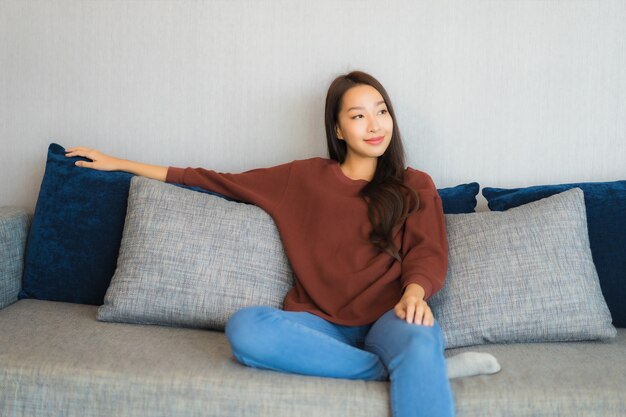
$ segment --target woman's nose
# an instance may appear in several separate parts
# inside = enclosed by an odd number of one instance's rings
[[[370,120],[369,127],[369,132],[375,133],[375,132],[379,130],[379,125],[376,120],[377,119],[372,119],[374,120]]]

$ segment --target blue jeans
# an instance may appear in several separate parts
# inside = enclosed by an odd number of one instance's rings
[[[310,313],[302,312],[289,312],[269,307],[249,307],[236,312],[227,323],[225,331],[235,357],[242,364],[256,368],[299,374],[324,377],[371,380],[390,380],[391,407],[394,417],[425,416],[431,417],[454,416],[454,401],[447,375],[447,368],[443,352],[445,347],[444,338],[438,323],[431,327],[409,324],[397,317],[392,309],[371,325],[357,326],[343,326],[334,324]]]

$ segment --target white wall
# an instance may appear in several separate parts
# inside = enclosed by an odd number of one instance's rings
[[[326,156],[323,122],[323,102],[327,86],[336,75],[354,69],[369,71],[383,82],[392,97],[406,144],[410,165],[429,172],[440,187],[478,180],[483,186],[516,186],[547,183],[626,179],[626,1],[610,0],[513,1],[501,0],[420,1],[408,0],[384,1],[290,0],[156,1],[0,0],[0,205],[34,207],[44,167],[47,146],[52,140],[64,146],[85,145],[127,158],[160,164],[200,166],[233,172],[314,156]]]

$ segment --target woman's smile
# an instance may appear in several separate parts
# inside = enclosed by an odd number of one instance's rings
[[[371,145],[380,145],[384,140],[384,136],[378,136],[380,137],[375,137],[370,139],[366,139],[365,142]]]

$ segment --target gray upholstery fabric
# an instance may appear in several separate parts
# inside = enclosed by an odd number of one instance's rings
[[[626,395],[624,389],[626,382],[626,329],[618,329],[617,337],[609,342],[594,341],[482,345],[448,350],[445,355],[452,355],[465,351],[479,351],[494,354],[503,370],[494,375],[463,378],[451,380],[457,402],[458,417],[541,417],[545,416],[572,417],[610,417],[626,416]]]
[[[22,209],[9,207],[0,207],[0,309],[16,301],[21,286],[23,270],[25,245],[32,216]]]
[[[96,322],[96,307],[36,300],[21,300],[0,313],[0,415],[16,417],[53,416],[76,417],[161,417],[192,416],[215,417],[240,416],[261,417],[300,416],[341,417],[352,416],[377,417],[389,415],[386,383],[354,381],[308,377],[256,370],[239,365],[232,357],[224,332],[157,326]]]
[[[251,305],[266,305],[281,307],[285,295],[292,285],[292,273],[275,225],[270,216],[260,208],[136,176],[131,183],[126,221],[116,270],[97,319],[108,321],[222,329],[230,316],[240,308]]]
[[[0,415],[16,417],[56,416],[73,417],[117,416],[132,417],[174,417],[178,416],[235,417],[243,416],[258,417],[306,416],[317,417],[389,417],[388,383],[316,378],[251,369],[235,363],[223,332],[167,327],[96,322],[96,307],[35,300],[21,300],[0,312]],[[623,390],[626,385],[626,329],[620,329],[617,339],[611,343],[587,342],[487,345],[470,349],[493,353],[501,363],[503,370],[495,375],[456,379],[452,381],[459,417],[515,417],[519,416],[616,417],[626,415],[626,397]],[[468,349],[462,348],[446,352],[452,354]]]
[[[561,341],[604,339],[614,337],[616,331],[611,322],[611,316],[601,291],[589,245],[583,191],[577,188],[508,211],[446,215],[447,233],[449,244],[449,270],[444,288],[430,300],[430,305],[443,330],[448,348],[489,343]]]

